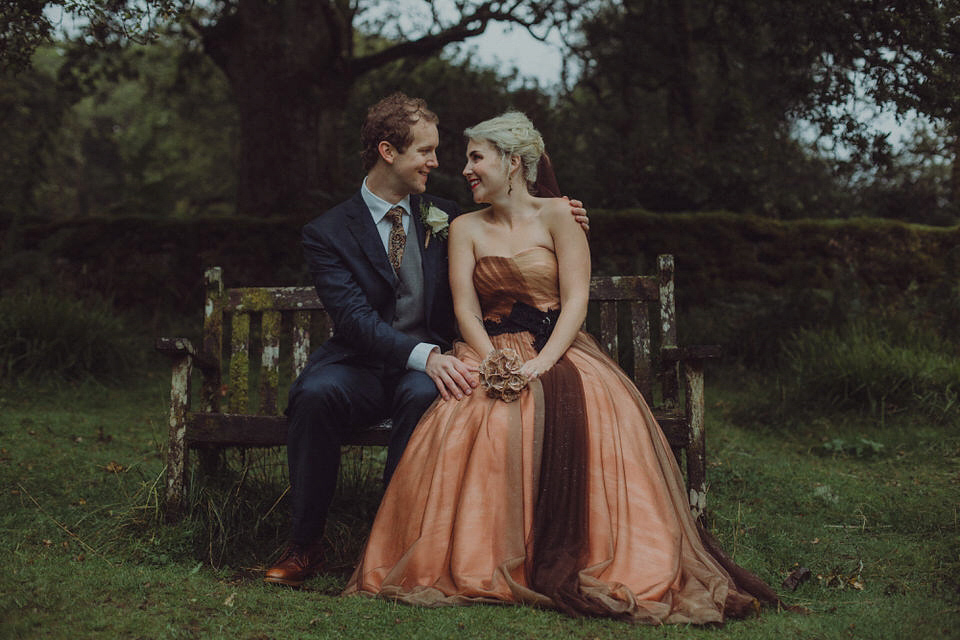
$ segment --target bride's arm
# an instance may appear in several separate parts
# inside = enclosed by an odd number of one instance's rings
[[[476,263],[473,238],[475,228],[468,214],[455,218],[449,229],[448,249],[449,255],[449,276],[455,314],[461,336],[474,351],[482,358],[494,349],[492,343],[483,325],[481,306],[473,282],[473,274]]]
[[[575,339],[586,316],[589,294],[590,270],[590,257],[588,243],[580,226],[569,212],[569,206],[563,199],[551,201],[550,208],[544,211],[544,220],[553,239],[558,263],[561,311],[551,336],[538,356],[525,363],[520,373],[531,376],[538,376],[552,367],[563,355]]]

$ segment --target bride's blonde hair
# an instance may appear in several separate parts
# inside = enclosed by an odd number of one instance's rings
[[[501,115],[484,121],[463,131],[466,137],[473,140],[484,140],[492,144],[503,157],[505,165],[509,164],[509,159],[513,156],[518,156],[521,160],[522,176],[530,189],[536,180],[538,163],[544,151],[544,143],[541,135],[526,115],[518,111],[509,111]]]

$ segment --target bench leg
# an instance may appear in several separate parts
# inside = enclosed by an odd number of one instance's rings
[[[190,410],[190,395],[192,379],[193,359],[190,355],[175,359],[173,366],[170,404],[165,496],[165,517],[168,522],[176,521],[180,518],[184,503],[186,484],[187,452],[186,439],[186,427],[187,415]]]
[[[701,520],[706,506],[706,474],[704,412],[704,385],[703,362],[698,360],[685,362],[684,371],[685,410],[690,427],[690,441],[686,453],[687,476],[691,510],[696,520]]]

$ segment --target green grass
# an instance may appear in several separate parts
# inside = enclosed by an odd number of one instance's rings
[[[282,452],[247,453],[246,468],[236,453],[221,481],[195,481],[192,516],[178,526],[161,525],[158,507],[168,385],[161,365],[118,388],[89,383],[50,389],[0,388],[0,546],[5,564],[0,576],[0,637],[259,638],[301,637],[534,638],[957,638],[960,611],[960,425],[901,412],[887,417],[833,411],[808,420],[769,422],[762,416],[744,417],[764,388],[733,369],[708,378],[709,525],[730,553],[776,587],[797,564],[810,568],[815,576],[784,599],[810,609],[810,615],[765,611],[760,618],[731,622],[721,629],[636,627],[608,620],[572,619],[554,612],[511,606],[424,609],[358,597],[338,597],[380,492],[375,484],[362,480],[371,473],[349,466],[353,479],[338,500],[328,536],[335,547],[334,572],[312,580],[300,591],[265,585],[259,578],[286,532]],[[229,518],[244,518],[259,531],[245,534]],[[219,534],[211,523],[219,518],[226,519]],[[246,501],[245,512],[231,501]]]

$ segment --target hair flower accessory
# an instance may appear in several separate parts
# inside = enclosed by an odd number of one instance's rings
[[[524,362],[515,350],[508,348],[500,350],[493,350],[481,363],[479,369],[481,387],[486,391],[489,397],[498,398],[506,402],[513,402],[519,397],[520,393],[527,385],[527,378],[519,373]]]
[[[426,235],[424,248],[428,247],[432,235],[436,235],[442,240],[447,237],[449,225],[449,217],[447,213],[435,205],[422,199],[420,207],[420,218],[426,229]]]

